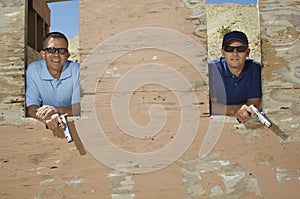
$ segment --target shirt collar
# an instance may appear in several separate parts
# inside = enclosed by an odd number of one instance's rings
[[[63,67],[62,72],[60,79],[63,80],[61,79],[66,79],[70,77],[71,75],[70,65],[71,61],[70,60],[66,60]]]
[[[249,68],[251,64],[251,62],[249,58],[246,58],[245,66],[244,67],[240,75],[239,74],[239,78],[241,78],[248,75],[249,73],[248,67]],[[229,69],[224,58],[223,57],[219,58],[222,59],[219,61],[221,61],[223,72],[224,70],[224,75],[227,76],[231,76],[233,75]]]
[[[43,80],[53,80],[56,78],[52,77],[52,76],[49,72],[47,68],[46,61],[44,60],[42,60],[42,64],[41,77]],[[71,73],[69,65],[70,65],[70,61],[68,60],[66,60],[63,67],[61,75],[60,80],[65,79],[66,79],[71,76]]]
[[[46,61],[44,60],[42,60],[42,64],[41,75],[41,79],[46,80],[52,80],[54,79],[49,72],[47,68]]]

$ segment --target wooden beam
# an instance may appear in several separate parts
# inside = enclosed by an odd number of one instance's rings
[[[32,0],[33,5],[32,5],[34,10],[35,10],[47,25],[50,26],[50,10],[46,2],[38,0]]]

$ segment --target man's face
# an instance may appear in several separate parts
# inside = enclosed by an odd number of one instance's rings
[[[53,53],[47,52],[46,50],[42,50],[41,53],[42,56],[45,60],[49,71],[53,71],[61,73],[62,68],[66,60],[69,58],[70,54],[67,52],[61,54],[57,51]],[[67,49],[68,48],[67,43],[64,39],[60,38],[50,38],[48,41],[46,46],[44,47],[47,48],[63,48]]]
[[[236,50],[235,48],[233,52],[226,52],[226,50],[222,49],[221,51],[222,55],[225,59],[228,67],[231,68],[236,68],[234,69],[241,68],[241,69],[244,67],[245,63],[245,58],[249,56],[250,50],[249,48],[246,48],[245,52],[238,52],[237,48]],[[232,41],[225,46],[235,47],[240,46],[244,46],[246,45],[241,42],[237,41]]]

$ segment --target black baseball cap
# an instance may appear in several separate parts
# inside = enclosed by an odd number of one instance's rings
[[[223,49],[225,45],[229,42],[233,40],[236,40],[241,42],[247,46],[248,46],[248,39],[245,33],[244,33],[240,31],[231,31],[233,32],[226,33],[223,38],[222,47]]]

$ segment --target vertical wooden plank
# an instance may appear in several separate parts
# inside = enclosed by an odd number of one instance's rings
[[[0,43],[0,126],[6,124],[19,124],[24,116],[24,99],[25,89],[24,66],[25,54],[24,50],[25,26],[25,2],[20,0],[7,0],[5,1],[1,1],[0,8],[0,25],[1,23],[0,34],[1,38]]]
[[[47,25],[50,26],[50,10],[46,2],[45,1],[37,0],[32,0],[32,4],[33,8],[38,14]]]
[[[28,44],[31,48],[36,49],[35,41],[36,41],[35,35],[36,19],[36,14],[33,8],[32,7],[32,1],[30,0],[28,0],[28,10],[26,22],[27,22],[27,46]]]
[[[42,42],[44,37],[47,33],[43,31],[45,30],[44,26],[46,25],[42,18],[38,15],[36,15],[36,25],[37,23],[36,30],[36,49],[39,53],[43,48],[43,42]]]
[[[291,136],[292,140],[300,141],[300,68],[300,52],[299,54],[300,42],[299,38],[300,24],[300,2],[296,0],[276,1],[278,0],[259,0],[259,9],[261,21],[262,54],[263,74],[264,104],[267,113],[274,122],[285,132]]]

